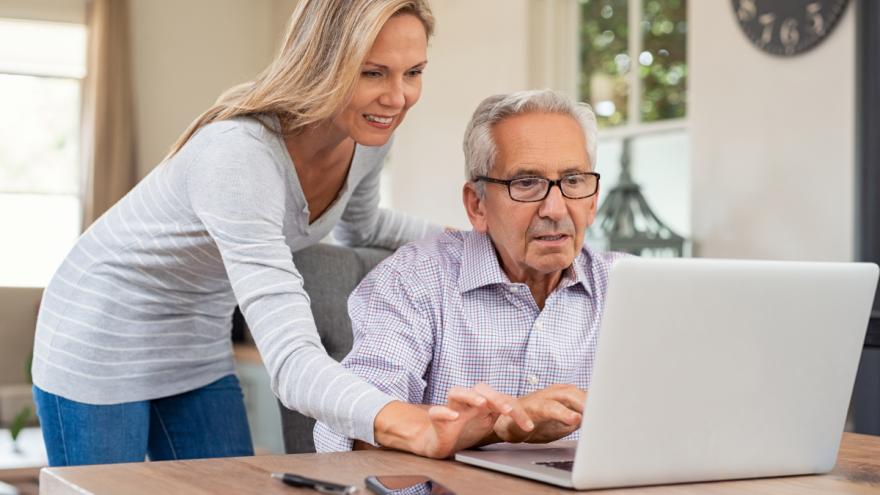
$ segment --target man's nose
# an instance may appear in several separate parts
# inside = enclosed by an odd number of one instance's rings
[[[380,98],[380,103],[384,106],[399,109],[403,108],[405,104],[405,93],[403,85],[403,81],[399,80],[391,79],[388,83]]]
[[[559,184],[554,184],[550,189],[546,197],[542,201],[538,212],[541,217],[548,218],[557,221],[561,220],[567,216],[567,208],[566,201],[563,195]]]

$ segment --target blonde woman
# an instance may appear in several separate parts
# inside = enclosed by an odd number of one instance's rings
[[[229,334],[232,309],[239,304],[253,333],[275,392],[286,406],[320,419],[342,434],[431,456],[444,456],[475,441],[499,413],[510,413],[525,425],[528,421],[515,401],[485,389],[455,390],[446,405],[427,410],[397,402],[343,369],[322,348],[291,252],[316,243],[332,231],[343,244],[394,247],[437,230],[434,226],[377,207],[380,168],[395,129],[419,98],[433,18],[425,0],[301,0],[292,17],[285,45],[273,63],[254,80],[229,90],[184,133],[164,162],[82,235],[47,287],[38,321],[33,368],[34,392],[51,466],[66,465],[245,455],[253,454],[240,387],[235,376]]]

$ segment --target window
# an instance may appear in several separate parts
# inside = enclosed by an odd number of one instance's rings
[[[80,24],[0,19],[0,106],[3,110],[0,114],[0,230],[3,240],[0,244],[0,286],[44,286],[80,234],[81,222],[79,155],[80,99],[81,81],[85,74],[86,28]]]
[[[599,156],[597,168],[602,174],[602,190],[606,193],[616,184],[620,170],[620,158],[623,138],[631,138],[632,169],[634,180],[642,186],[642,191],[653,210],[667,225],[679,234],[687,236],[690,232],[689,193],[689,137],[687,129],[687,78],[686,39],[687,33],[686,0],[579,0],[579,61],[578,92],[581,99],[592,104],[600,127]]]

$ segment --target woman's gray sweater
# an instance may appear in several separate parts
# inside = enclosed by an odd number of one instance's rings
[[[285,405],[329,424],[339,433],[373,442],[373,417],[392,399],[342,367],[325,353],[315,327],[303,281],[293,263],[291,253],[318,242],[331,231],[343,244],[395,247],[440,229],[433,225],[378,208],[380,172],[389,144],[379,148],[356,146],[347,180],[334,203],[311,225],[308,206],[284,141],[254,118],[239,118],[210,124],[199,130],[175,156],[160,165],[82,235],[45,290],[37,323],[33,369],[34,383],[45,391],[85,403],[108,404],[155,399],[193,390],[235,372],[230,335],[232,311],[239,304],[270,376],[272,389]],[[267,125],[277,128],[277,120],[265,118]]]

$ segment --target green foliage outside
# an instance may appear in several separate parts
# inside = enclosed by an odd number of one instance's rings
[[[649,66],[640,65],[643,95],[641,107],[641,120],[647,122],[684,117],[686,108],[686,84],[687,78],[686,45],[687,24],[686,17],[686,0],[643,0],[644,11],[643,30],[644,50],[652,54],[653,60]]]
[[[641,0],[643,45],[639,50],[641,60],[630,60],[628,49],[628,0],[580,0],[581,13],[580,42],[581,69],[580,92],[582,98],[595,106],[600,126],[605,127],[623,124],[629,120],[627,101],[631,94],[625,77],[634,67],[638,67],[642,88],[640,103],[641,121],[648,122],[684,117],[686,113],[686,85],[687,81],[686,40],[687,33],[686,0]]]
[[[628,118],[628,109],[627,105],[629,89],[625,78],[631,65],[628,54],[628,15],[627,0],[581,0],[580,52],[581,68],[580,91],[581,98],[595,106],[601,101],[611,101],[614,105],[614,111],[604,115],[600,112],[601,108],[596,108],[599,126],[611,126],[625,123]]]

